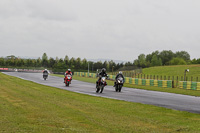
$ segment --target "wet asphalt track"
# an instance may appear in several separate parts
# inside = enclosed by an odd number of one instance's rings
[[[103,92],[104,93],[96,93],[95,90],[95,84],[74,80],[72,80],[72,84],[68,87],[67,88],[63,82],[64,75],[62,79],[61,77],[49,76],[47,80],[43,80],[42,75],[42,73],[31,73],[11,72],[4,72],[4,73],[9,75],[18,77],[26,80],[30,80],[37,83],[62,89],[85,94],[96,96],[109,98],[116,99],[133,102],[147,104],[159,106],[177,110],[186,111],[194,113],[200,113],[200,97],[191,96],[176,94],[160,92],[143,90],[139,89],[128,88],[124,87],[122,88],[122,92],[115,92],[114,87],[110,86],[106,86]]]

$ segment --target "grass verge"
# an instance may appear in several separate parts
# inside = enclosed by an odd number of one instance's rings
[[[0,73],[0,132],[95,132],[99,133],[106,132],[135,132],[139,133],[150,132],[156,133],[157,132],[192,132],[190,133],[200,132],[200,115],[186,112],[173,110],[154,106],[128,102],[86,95],[46,86],[31,82],[32,81],[27,81]]]

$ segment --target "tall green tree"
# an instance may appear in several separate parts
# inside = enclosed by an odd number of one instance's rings
[[[185,60],[182,58],[175,57],[177,58],[173,58],[169,63],[171,65],[186,65],[187,64]]]
[[[179,51],[175,53],[175,57],[184,59],[185,61],[189,61],[190,60],[190,56],[188,52],[184,51]]]
[[[67,67],[68,65],[69,67],[69,57],[66,55],[64,59],[64,61]]]
[[[162,50],[164,51],[160,52],[159,57],[161,58],[163,66],[164,65],[168,65],[170,60],[174,58],[174,53],[170,50]]]
[[[146,61],[145,54],[140,54],[138,57],[139,67],[144,67],[142,68],[146,67]]]
[[[48,67],[48,57],[46,53],[44,53],[42,57],[42,62],[41,62],[43,67]]]
[[[161,66],[162,65],[162,61],[161,58],[157,58],[159,57],[155,54],[154,54],[151,61],[151,66]]]
[[[146,58],[146,62],[152,63],[151,62],[151,61],[154,55],[156,55],[158,58],[159,54],[159,51],[158,50],[153,52],[152,53],[147,55]]]
[[[101,69],[102,69],[103,65],[101,61],[97,61],[99,62],[94,63],[94,70]]]
[[[42,62],[41,58],[38,58],[36,62],[37,62],[37,67],[41,67],[42,64],[40,63]]]
[[[71,69],[75,68],[76,64],[76,61],[74,57],[72,57],[69,62],[70,62],[70,67]]]
[[[82,58],[78,57],[75,62],[76,62],[75,69],[81,69],[81,63],[82,65],[81,59]]]
[[[51,67],[52,68],[56,62],[52,57],[50,57],[49,62],[49,67]]]
[[[5,61],[4,58],[0,58],[0,66],[4,66],[5,65]]]
[[[82,69],[85,70],[83,69],[87,70],[88,68],[88,61],[84,58],[82,61],[81,69]],[[90,69],[92,66],[91,62],[89,65]]]

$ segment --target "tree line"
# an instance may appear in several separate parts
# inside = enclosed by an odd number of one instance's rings
[[[109,72],[118,70],[120,68],[124,66],[124,64],[123,63],[119,63],[117,64],[113,61],[106,61],[102,62],[100,61],[96,62],[88,61],[84,58],[85,59],[77,58],[73,58],[75,57],[70,58],[66,55],[64,59],[62,58],[57,58],[59,57],[54,58],[50,57],[49,59],[46,53],[45,52],[42,56],[42,58],[39,57],[38,59],[24,59],[16,57],[13,55],[5,57],[6,58],[1,57],[0,60],[0,67],[9,67],[28,68],[40,68],[42,69],[46,68],[50,69],[55,72],[63,72],[70,68],[73,71],[88,71],[88,67],[89,67],[89,71],[95,72],[97,69],[106,68]]]
[[[51,58],[53,57],[48,58],[47,54],[45,52],[42,56],[42,58],[34,59],[24,59],[16,57],[13,55],[5,57],[1,57],[0,60],[0,67],[4,67],[33,68],[46,68],[50,69],[55,72],[61,72],[66,71],[69,67],[73,71],[89,71],[87,70],[94,72],[98,69],[105,68],[109,72],[120,70],[131,70],[139,68],[143,68],[156,66],[177,65],[198,64],[200,64],[200,58],[198,59],[192,59],[191,61],[189,53],[185,51],[179,51],[175,52],[175,53],[170,50],[164,50],[160,52],[159,51],[155,51],[150,54],[144,55],[146,54],[140,54],[137,59],[136,59],[132,62],[119,63],[115,63],[114,60],[101,62],[101,61],[96,62],[88,61],[84,58],[85,59],[77,58],[73,58],[75,57],[69,58],[66,54],[65,58]]]
[[[141,54],[137,57],[139,58],[133,61],[135,62],[133,64],[139,67],[145,68],[146,67],[160,66],[173,65],[183,65],[196,64],[200,64],[200,58],[198,59],[196,59],[190,60],[190,56],[188,52],[184,51],[179,51],[175,52],[175,53],[170,50],[164,50],[160,52],[159,51],[155,51],[150,54],[147,55]]]

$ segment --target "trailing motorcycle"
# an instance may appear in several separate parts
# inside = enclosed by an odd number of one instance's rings
[[[101,80],[97,81],[96,90],[97,94],[100,90],[100,93],[104,92],[103,91],[105,86],[107,85],[106,81],[106,77],[101,77]]]
[[[71,84],[72,76],[69,74],[65,76],[65,78],[64,82],[66,86],[70,86],[68,85]]]
[[[123,79],[124,78],[121,77],[117,78],[115,88],[116,92],[121,92],[122,87],[124,82],[123,83]]]

